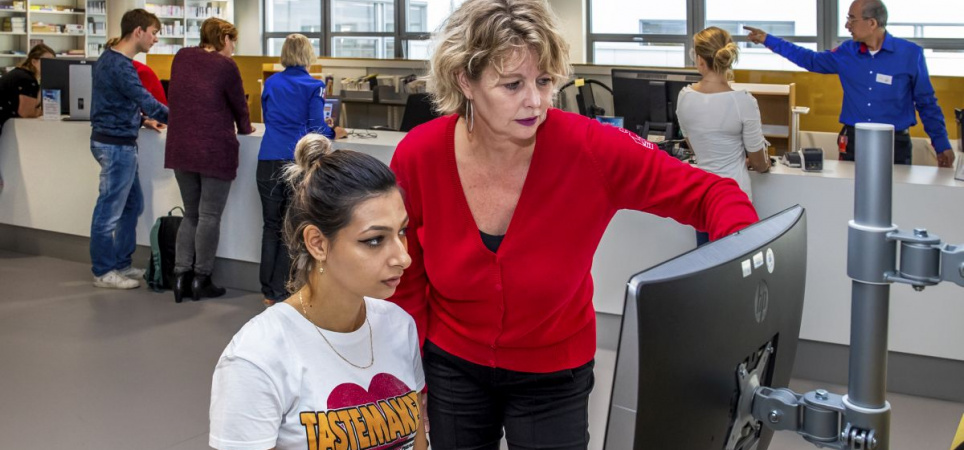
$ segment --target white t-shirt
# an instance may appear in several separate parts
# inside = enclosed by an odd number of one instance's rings
[[[715,174],[735,180],[752,201],[752,194],[748,170],[746,166],[744,151],[755,152],[767,148],[761,127],[761,116],[757,101],[751,94],[743,90],[714,93],[700,93],[687,86],[680,92],[677,104],[677,115],[683,135],[688,139],[696,156],[698,167]]]
[[[371,359],[371,345],[374,351],[374,364],[368,369],[353,368],[334,352],[310,322],[292,306],[280,302],[250,320],[233,338],[220,357],[213,376],[210,416],[209,446],[222,450],[319,449],[362,450],[372,448],[412,448],[420,413],[417,395],[425,386],[415,324],[410,315],[393,303],[365,298],[372,337],[369,341],[369,326],[364,324],[354,332],[342,333],[320,330],[336,350],[351,362],[364,367]]]

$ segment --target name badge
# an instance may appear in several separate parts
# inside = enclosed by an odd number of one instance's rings
[[[893,77],[889,75],[886,75],[878,73],[876,77],[876,82],[885,84],[890,85],[892,84]]]

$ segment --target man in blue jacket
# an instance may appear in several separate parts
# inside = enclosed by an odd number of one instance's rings
[[[92,219],[90,250],[95,287],[126,289],[138,288],[144,270],[132,267],[132,256],[136,247],[135,230],[138,218],[143,209],[143,197],[138,178],[137,139],[141,124],[159,131],[167,121],[168,108],[156,100],[141,84],[131,59],[138,53],[147,52],[156,42],[160,24],[156,16],[142,9],[135,9],[125,13],[121,20],[121,41],[101,55],[93,69],[91,152],[101,167],[99,193]]]
[[[886,123],[895,126],[894,164],[911,164],[911,141],[908,129],[916,124],[915,107],[919,113],[925,129],[937,154],[939,167],[953,167],[954,155],[948,137],[943,114],[930,81],[922,48],[912,42],[894,37],[886,31],[888,16],[886,7],[881,0],[856,0],[851,4],[846,21],[846,27],[853,38],[830,51],[816,52],[793,44],[755,28],[747,27],[749,40],[765,46],[806,70],[819,73],[838,73],[844,93],[840,121],[844,126],[838,138],[842,144],[846,140],[846,152],[840,154],[843,160],[854,161],[854,124],[862,122]]]

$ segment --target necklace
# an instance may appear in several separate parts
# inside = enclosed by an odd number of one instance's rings
[[[341,354],[335,348],[325,336],[320,327],[314,324],[308,317],[307,311],[303,299],[302,291],[299,291],[299,300],[305,316],[334,353],[347,363],[356,368],[361,369],[365,369],[369,368],[373,365],[374,361],[373,338],[372,333],[372,329],[366,313],[365,322],[368,325],[369,331],[371,358],[368,364],[364,366],[357,365],[350,361]]]

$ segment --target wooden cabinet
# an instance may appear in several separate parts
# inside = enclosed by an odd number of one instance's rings
[[[761,114],[763,135],[771,144],[770,153],[774,155],[781,155],[789,149],[796,147],[795,124],[796,118],[793,111],[796,104],[796,92],[794,83],[783,84],[732,83],[733,89],[743,89],[751,93],[757,101]]]

